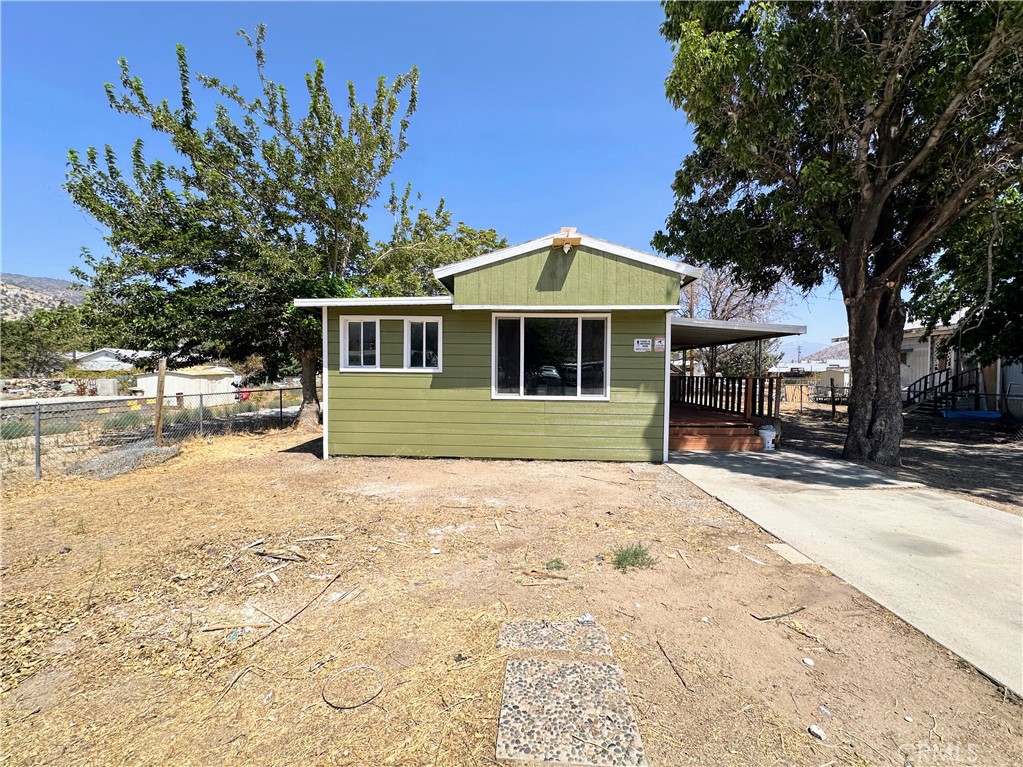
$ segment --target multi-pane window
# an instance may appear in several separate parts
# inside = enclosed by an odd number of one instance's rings
[[[607,316],[499,316],[495,318],[493,388],[494,396],[607,398],[608,392],[609,329]]]
[[[413,369],[440,369],[440,322],[436,320],[407,320],[406,367]]]
[[[343,334],[344,345],[343,356],[345,367],[354,368],[374,368],[378,366],[377,357],[377,322],[373,320],[348,320],[343,323],[344,327]]]
[[[442,372],[443,348],[442,317],[379,316],[372,317],[344,316],[340,317],[340,370],[359,372],[413,372],[435,374]]]

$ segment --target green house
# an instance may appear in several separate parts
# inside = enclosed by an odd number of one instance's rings
[[[700,277],[697,268],[566,230],[435,270],[435,276],[448,292],[441,296],[296,300],[296,306],[322,311],[323,360],[324,457],[346,455],[658,461],[668,458],[669,379],[673,324],[682,286]]]

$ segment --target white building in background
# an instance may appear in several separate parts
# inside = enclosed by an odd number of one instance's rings
[[[198,398],[190,395],[220,395],[215,397],[204,398],[204,404],[209,406],[227,404],[234,401],[236,390],[235,384],[238,379],[233,369],[221,366],[203,365],[165,372],[164,399],[168,405],[179,404],[183,407],[198,407]],[[141,396],[148,398],[156,397],[158,377],[156,372],[137,376],[137,391],[141,389]],[[179,394],[182,398],[181,403],[177,402]]]
[[[155,352],[104,347],[90,352],[82,351],[76,351],[65,355],[69,361],[69,367],[92,371],[130,371],[138,364],[153,356]]]

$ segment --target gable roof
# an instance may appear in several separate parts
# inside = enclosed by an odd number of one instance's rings
[[[564,228],[559,232],[542,236],[533,240],[456,263],[436,268],[434,272],[435,277],[450,290],[453,285],[453,279],[456,275],[501,262],[542,249],[555,247],[555,238],[569,238],[577,245],[610,254],[679,275],[681,284],[685,285],[700,277],[702,269],[677,261],[665,258],[576,232],[570,228]]]

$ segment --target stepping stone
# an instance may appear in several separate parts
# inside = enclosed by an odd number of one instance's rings
[[[582,624],[575,621],[521,621],[505,623],[501,625],[497,647],[505,649],[565,651],[576,653],[612,656],[612,651],[604,628],[594,623]]]
[[[785,560],[793,564],[801,565],[810,564],[816,564],[813,560],[807,557],[788,544],[784,543],[765,544]]]
[[[513,765],[539,762],[558,765],[621,767],[646,767],[647,763],[638,727],[627,691],[623,672],[617,664],[601,661],[576,662],[536,658],[510,659],[506,665],[502,704],[498,726],[496,756],[501,763]]]

